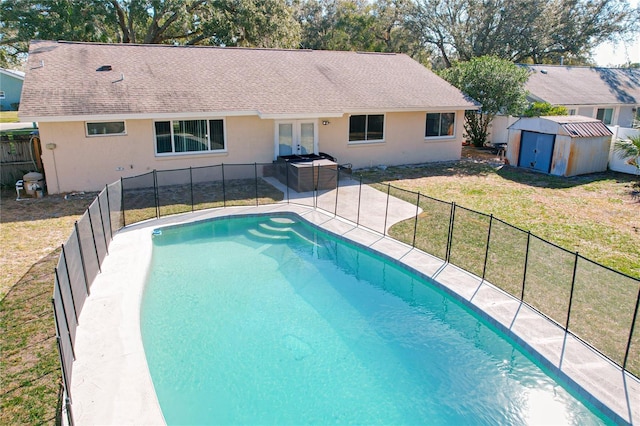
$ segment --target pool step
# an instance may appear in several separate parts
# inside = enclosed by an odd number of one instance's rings
[[[250,235],[248,236],[261,241],[274,241],[272,242],[279,241],[288,240],[292,237],[290,235],[283,233],[279,234],[271,233],[266,233],[256,229],[250,229],[246,232]]]
[[[252,229],[247,231],[249,237],[260,242],[273,242],[290,240],[294,236],[300,239],[302,239],[312,244],[316,244],[315,242],[299,232],[299,231],[292,227],[296,222],[293,220],[286,218],[272,218],[267,221],[258,224],[258,229]]]
[[[281,217],[273,217],[268,219],[268,221],[262,223],[278,228],[289,228],[297,222],[293,219]]]

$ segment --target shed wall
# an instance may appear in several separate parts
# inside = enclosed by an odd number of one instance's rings
[[[594,137],[592,138],[585,138],[575,139],[571,145],[571,150],[568,159],[567,167],[564,176],[572,176],[590,173],[601,172],[608,170],[607,169],[611,137]]]

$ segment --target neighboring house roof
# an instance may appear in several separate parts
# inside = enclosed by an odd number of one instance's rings
[[[36,121],[70,120],[84,117],[114,115],[133,118],[223,113],[227,115],[258,114],[264,118],[307,116],[328,117],[357,112],[477,109],[477,105],[458,90],[417,62],[403,54],[393,54],[300,50],[285,50],[158,45],[110,44],[40,41],[33,41],[30,46],[26,76],[20,108],[20,117]],[[110,66],[110,71],[97,71],[104,66]]]
[[[635,105],[640,104],[640,68],[600,68],[542,65],[520,65],[531,70],[529,79],[526,84],[526,88],[530,93],[530,97],[538,101],[544,101],[554,105],[621,105],[626,104]]]
[[[25,76],[25,72],[20,71],[16,70],[12,70],[1,68],[0,69],[0,73],[20,80],[24,80]]]
[[[589,117],[574,115],[570,116],[553,116],[531,117],[525,117],[521,118],[510,126],[509,129],[520,130],[532,130],[568,136],[575,138],[587,138],[605,136],[611,136],[612,132],[609,129],[602,121]]]

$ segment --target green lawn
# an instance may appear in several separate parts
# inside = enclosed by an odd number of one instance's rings
[[[422,212],[419,216],[397,224],[390,229],[391,236],[446,260],[451,204],[440,200],[456,202],[450,245],[450,262],[487,280],[526,302],[563,326],[569,321],[569,329],[620,364],[623,362],[638,293],[640,273],[640,203],[634,197],[638,182],[631,176],[613,173],[604,173],[572,178],[560,178],[507,167],[497,167],[482,163],[460,162],[416,167],[392,167],[385,170],[368,170],[359,174],[383,191],[391,184],[391,194],[415,204],[419,192]],[[637,375],[640,370],[640,319],[638,319],[627,367]],[[575,255],[575,250],[587,258],[635,278],[626,277]],[[572,284],[575,289],[569,318],[568,314]]]
[[[8,123],[17,122],[19,121],[18,116],[18,112],[16,111],[0,111],[0,123]]]
[[[425,250],[442,258],[446,256],[452,200],[462,207],[493,215],[504,222],[492,220],[491,241],[486,270],[484,264],[489,216],[457,207],[450,260],[478,274],[485,273],[488,280],[516,296],[521,292],[527,234],[509,225],[514,225],[570,250],[636,277],[640,275],[640,204],[631,196],[638,183],[632,176],[612,173],[603,173],[567,179],[532,173],[508,167],[499,168],[483,163],[462,161],[418,167],[397,167],[360,173],[379,186],[391,183],[390,195],[415,203],[418,199],[423,211],[418,218],[399,223],[391,229],[391,235]],[[17,202],[13,191],[3,191],[1,223],[2,268],[0,319],[2,340],[1,363],[3,390],[0,424],[54,424],[60,377],[51,306],[53,273],[60,247],[73,230],[73,224],[93,197],[66,200],[58,195]],[[626,344],[631,314],[629,307],[637,295],[633,280],[611,280],[612,273],[580,259],[575,285],[574,314],[571,318],[571,329],[620,362],[620,349]],[[566,321],[567,299],[575,256],[541,240],[532,237],[524,300],[562,324]],[[225,198],[219,185],[201,185],[193,193],[179,186],[159,188],[161,215],[190,211],[193,203],[195,209],[231,205],[254,205],[256,192],[255,185],[249,182],[237,181],[227,185]],[[124,198],[127,224],[156,216],[154,191],[129,191]],[[638,376],[640,370],[640,325],[636,323],[636,331],[628,368]],[[257,190],[260,204],[278,201],[283,195],[261,181]]]

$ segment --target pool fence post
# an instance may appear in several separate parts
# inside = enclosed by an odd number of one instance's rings
[[[158,190],[157,173],[156,169],[155,168],[153,171],[154,187],[154,191],[156,210],[156,218],[160,218],[159,194]]]
[[[77,221],[76,220],[74,224],[79,250],[81,263],[83,271],[83,273],[87,295],[90,295],[90,292],[88,280],[88,274],[87,276],[85,261],[84,256],[82,250],[82,245]]]
[[[639,286],[637,298],[633,318],[631,324],[625,355],[623,362],[623,370],[626,370],[629,354],[632,342],[632,338],[634,334],[635,325],[638,317],[638,313],[640,304],[640,286]]]
[[[254,166],[255,184],[255,190],[256,202],[256,206],[260,205],[259,204],[258,199],[258,181],[257,166],[257,162],[254,162]]]
[[[191,207],[191,212],[194,212],[194,200],[193,183],[192,168],[190,165],[189,169],[190,177],[190,187]]]
[[[65,305],[64,300],[61,289],[59,276],[57,268],[54,268],[55,277],[54,286],[56,283],[58,288],[58,292],[61,298],[60,302],[62,307],[68,339],[71,342],[71,338],[68,319],[66,306]],[[76,359],[75,352],[73,345],[71,343],[72,354],[74,360]]]
[[[456,206],[455,202],[452,202],[451,205],[450,217],[448,233],[447,244],[445,258],[445,262],[449,263],[450,261],[452,242],[453,233],[455,216]]]
[[[62,249],[62,253],[64,261],[67,278],[67,281],[71,298],[72,306],[76,323],[77,326],[79,324],[78,315],[76,308],[75,300],[73,292],[73,288],[71,282],[66,256],[64,244],[61,245]]]
[[[569,302],[566,321],[565,330],[569,330],[570,317],[571,313],[574,290],[575,285],[577,268],[579,258],[579,254],[576,250],[575,257],[574,261],[572,278],[570,294]]]
[[[487,237],[486,244],[485,255],[483,269],[482,280],[484,281],[485,280],[486,272],[488,257],[490,242],[493,218],[493,214],[491,214],[489,224]]]
[[[110,242],[111,241],[113,240],[113,231],[111,217],[111,209],[109,195],[108,184],[105,184],[105,191],[107,203],[107,207],[109,219]]]
[[[387,194],[386,204],[385,213],[385,217],[383,231],[383,235],[386,236],[387,219],[388,215],[388,211],[390,195],[390,187],[391,187],[390,183],[388,183]]]
[[[530,246],[531,234],[531,230],[527,231],[527,242],[526,246],[525,259],[522,286],[520,300],[524,301],[525,286],[526,280],[527,271]]]
[[[313,192],[314,208],[315,210],[318,206],[318,185],[319,179],[320,167],[321,166],[317,165],[316,173],[314,173],[314,167],[312,163],[312,172]]]
[[[226,192],[225,179],[224,168],[224,164],[223,162],[221,166],[222,174],[222,183],[223,201],[223,207],[226,207]]]
[[[100,260],[97,248],[96,242],[95,235],[93,231],[93,226],[91,214],[90,209],[86,210],[90,225],[92,239],[93,241],[94,249],[98,266],[99,271],[101,272],[101,269]]]
[[[416,237],[417,233],[418,217],[419,213],[420,197],[420,192],[418,191],[417,195],[416,208],[416,212],[414,222],[414,231],[413,236],[412,247],[415,248]]]
[[[289,184],[289,165],[286,161],[284,164],[285,169],[286,181],[286,191],[287,201],[288,205],[290,203]]]
[[[67,414],[67,420],[70,426],[74,426],[74,422],[71,407],[71,402],[70,395],[67,390],[67,395],[69,395],[69,396],[65,398],[65,402]]]
[[[120,209],[121,207],[122,221],[123,227],[127,226],[126,225],[125,215],[124,200],[124,190],[123,179],[121,176],[120,181],[120,190],[121,200],[121,204]]]
[[[362,176],[360,176],[359,187],[358,199],[357,210],[357,218],[356,223],[358,227],[359,225],[360,209],[361,201],[362,181]]]
[[[105,245],[105,249],[107,256],[108,254],[108,245],[106,237],[106,233],[104,223],[101,205],[99,195],[96,197],[97,205],[98,205],[101,222],[102,229],[103,233],[103,237]]]
[[[340,170],[339,165],[338,168],[336,170],[336,194],[334,210],[334,217],[338,216],[337,215],[338,201],[339,183],[340,175]]]

